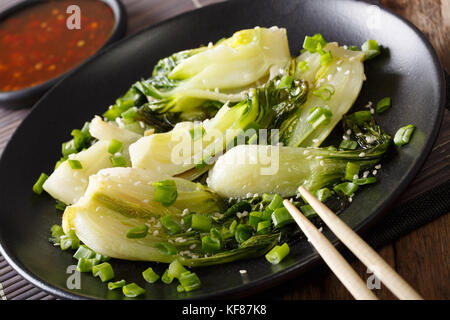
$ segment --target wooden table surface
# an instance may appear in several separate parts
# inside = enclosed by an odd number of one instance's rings
[[[450,254],[449,250],[450,218],[448,214],[377,250],[386,261],[388,261],[425,299],[450,299]],[[381,0],[382,5],[391,9],[408,19],[424,32],[436,50],[446,71],[450,73],[450,0]],[[320,267],[307,275],[293,279],[289,282],[266,291],[261,297],[280,299],[353,299],[333,274],[325,267]],[[423,167],[406,192],[397,200],[399,204],[413,198],[439,184],[450,179],[450,112],[446,109],[440,133],[431,153]],[[122,0],[126,8],[128,16],[128,35],[144,27],[161,21],[178,14],[220,1],[221,0]],[[0,109],[0,154],[15,129],[29,112],[29,109],[14,110]],[[393,295],[383,285],[375,292],[381,299],[394,299]],[[366,267],[357,261],[351,264],[363,278],[367,279]],[[20,1],[21,0],[1,0],[0,11]]]

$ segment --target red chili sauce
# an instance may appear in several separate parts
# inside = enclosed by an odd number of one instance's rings
[[[111,8],[103,2],[95,0],[59,0],[40,3],[26,8],[13,14],[0,22],[0,91],[13,91],[33,86],[56,77],[78,65],[87,58],[95,53],[108,39],[112,32],[115,20]],[[80,29],[68,29],[67,20],[72,28],[77,23],[73,18],[74,11],[67,12],[67,8],[71,5],[77,5],[80,9]]]

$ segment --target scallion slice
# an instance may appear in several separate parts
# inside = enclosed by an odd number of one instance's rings
[[[394,139],[394,143],[398,146],[402,146],[410,142],[411,136],[413,133],[415,129],[415,126],[411,124],[398,129],[398,130],[395,135],[393,141]]]
[[[113,167],[126,167],[127,165],[127,163],[126,159],[122,156],[111,156],[110,159],[110,161]]]
[[[353,184],[354,183],[358,185],[362,185],[371,184],[376,182],[376,178],[374,177],[368,177],[366,178],[361,178],[353,180]]]
[[[342,140],[339,146],[340,149],[353,150],[355,150],[358,145],[358,143],[356,141],[352,140]]]
[[[174,221],[170,215],[167,215],[160,218],[160,221],[166,232],[170,235],[174,235],[181,232],[181,228],[179,224]]]
[[[324,52],[326,53],[321,54],[320,59],[320,64],[325,67],[329,65],[330,65],[333,60],[333,57],[331,51]]]
[[[133,298],[143,294],[146,292],[143,288],[139,286],[135,283],[131,283],[122,287],[122,291],[125,296],[128,297],[133,297]]]
[[[145,280],[150,283],[155,283],[160,277],[159,275],[155,273],[151,267],[149,267],[149,268],[142,272],[142,275]]]
[[[315,210],[311,207],[312,206],[308,204],[300,207],[300,211],[304,214],[305,217],[309,219],[313,217],[317,216],[317,214]]]
[[[249,239],[252,235],[252,230],[250,226],[243,224],[239,224],[236,228],[235,233],[235,237],[236,241],[240,244],[244,242]]]
[[[169,269],[166,269],[162,277],[161,276],[161,281],[166,284],[171,284],[173,282],[174,278],[173,276],[169,274]]]
[[[153,199],[155,201],[160,202],[164,205],[163,206],[167,207],[171,205],[175,202],[178,195],[175,181],[171,180],[165,180],[157,182],[153,182],[153,187],[155,191]]]
[[[338,193],[343,194],[347,196],[350,196],[356,192],[358,188],[358,186],[356,183],[350,182],[345,182],[340,184],[339,184],[334,187],[334,191]]]
[[[365,53],[365,60],[369,60],[379,55],[380,53],[380,48],[376,40],[367,40],[361,47],[363,52]]]
[[[325,101],[329,101],[334,94],[335,93],[335,89],[333,85],[329,84],[325,84],[325,85],[316,90],[312,91],[313,95],[317,96],[323,100]],[[328,108],[327,110],[329,111],[331,118],[331,112]]]
[[[300,72],[305,73],[309,68],[307,61],[300,61],[298,65],[298,70],[299,68]]]
[[[257,234],[265,234],[269,233],[272,225],[272,223],[270,220],[266,220],[264,221],[260,221],[257,226],[257,229],[256,227]]]
[[[182,273],[187,272],[189,271],[177,260],[173,260],[175,261],[171,262],[168,268],[168,276],[169,274],[172,278],[176,278],[179,279]]]
[[[70,248],[74,250],[78,249],[80,245],[80,241],[77,236],[74,230],[69,230],[65,235],[60,237],[60,247],[62,250],[66,250]]]
[[[43,185],[48,178],[48,175],[44,173],[41,173],[41,174],[36,182],[33,186],[32,188],[33,192],[40,195],[43,191]]]
[[[148,226],[146,225],[142,225],[140,226],[134,227],[128,230],[127,234],[126,235],[127,238],[143,238],[147,236],[148,230]]]
[[[278,245],[271,249],[265,256],[268,261],[272,264],[277,264],[281,262],[289,253],[290,249],[287,243],[282,244],[284,245],[278,246]]]
[[[82,169],[83,167],[80,161],[79,160],[69,159],[67,160],[71,168],[75,170],[78,169]]]
[[[279,89],[286,88],[291,88],[292,86],[293,80],[294,80],[292,76],[288,75],[284,75],[280,80],[279,85],[278,83],[278,87]]]
[[[385,97],[378,102],[376,106],[376,112],[378,113],[382,113],[389,109],[391,106],[391,98],[389,97]]]
[[[126,282],[125,280],[121,280],[119,281],[113,282],[109,282],[108,284],[108,288],[109,290],[113,290],[119,288],[123,288],[121,287],[125,286]]]
[[[99,277],[102,282],[105,282],[110,280],[114,278],[114,272],[112,266],[107,262],[103,262],[103,263],[96,265],[95,264],[92,268],[92,272],[94,276],[95,277]]]
[[[316,192],[316,197],[317,197],[319,201],[323,202],[327,199],[332,196],[332,195],[331,191],[327,188],[322,188]]]
[[[83,258],[90,259],[95,257],[96,255],[95,251],[94,251],[86,246],[87,245],[80,245],[78,249],[73,256],[74,258],[79,260],[79,259]]]
[[[191,224],[191,228],[198,231],[205,232],[209,232],[211,228],[212,224],[212,219],[211,217],[199,214],[193,214],[192,217]]]
[[[274,227],[279,228],[280,228],[290,223],[294,223],[294,220],[288,211],[285,207],[283,207],[276,209],[272,214],[272,220]]]
[[[154,244],[154,247],[158,249],[161,253],[170,255],[174,255],[178,253],[178,252],[175,246],[172,244],[168,242],[158,242]]]
[[[91,272],[94,264],[94,260],[93,259],[81,258],[78,260],[77,269],[80,272]]]
[[[115,154],[123,150],[123,144],[119,141],[115,139],[112,139],[108,147],[108,152],[111,154]]]
[[[183,287],[184,291],[188,292],[192,291],[201,287],[201,282],[197,275],[195,273],[189,272],[191,273],[184,273],[179,277],[180,285]]]

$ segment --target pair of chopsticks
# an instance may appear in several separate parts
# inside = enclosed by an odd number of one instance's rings
[[[301,185],[298,190],[303,197],[316,212],[322,220],[345,246],[363,263],[367,266],[382,283],[384,283],[389,290],[400,299],[415,300],[421,300],[422,298],[410,285],[363,240],[332,211]],[[326,263],[356,300],[374,300],[378,299],[348,263],[330,242],[291,202],[285,199],[283,203],[308,239]]]

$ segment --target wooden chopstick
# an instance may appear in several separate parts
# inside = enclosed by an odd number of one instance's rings
[[[345,246],[363,263],[369,268],[380,281],[384,283],[389,290],[400,299],[413,300],[422,300],[423,298],[387,263],[363,240],[349,227],[332,211],[305,188],[301,186],[298,191],[317,213],[322,220]]]
[[[336,249],[320,231],[288,200],[284,200],[283,203],[292,216],[313,246],[318,252],[325,262],[337,277],[349,291],[355,299],[362,300],[377,300],[378,298],[368,289],[367,285],[358,275]]]

